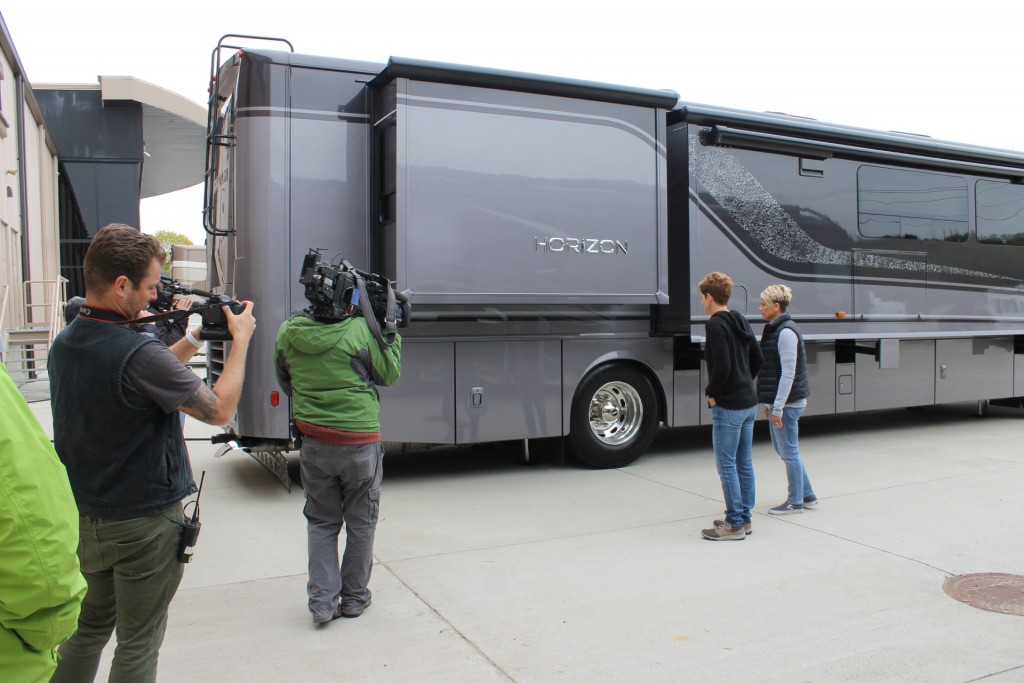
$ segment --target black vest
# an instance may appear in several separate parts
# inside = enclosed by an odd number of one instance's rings
[[[131,356],[146,343],[159,343],[154,337],[136,332],[121,325],[79,317],[56,337],[49,356],[49,368],[55,449],[66,468],[80,514],[109,519],[129,519],[157,514],[196,490],[177,411],[166,415],[156,403],[143,411],[126,404],[122,389],[123,372]]]
[[[805,348],[802,336],[788,314],[784,313],[775,320],[765,326],[760,342],[760,346],[764,361],[757,378],[758,402],[765,404],[774,404],[781,376],[781,361],[778,349],[778,337],[784,327],[790,329],[797,335],[798,345],[794,380],[786,404],[807,398],[810,394]]]

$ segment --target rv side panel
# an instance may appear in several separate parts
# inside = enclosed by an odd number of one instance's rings
[[[235,194],[233,225],[223,227],[237,231],[233,240],[218,239],[220,247],[228,242],[232,251],[230,265],[231,278],[221,283],[234,298],[255,301],[254,315],[265,320],[278,320],[287,317],[289,285],[283,255],[290,254],[291,244],[288,197],[290,174],[289,143],[291,122],[287,116],[269,114],[284,108],[288,100],[288,75],[287,68],[261,60],[242,60],[235,104],[234,174]],[[272,358],[276,325],[258,325],[251,341],[247,358],[246,381],[237,413],[236,433],[257,438],[288,438],[288,418],[287,399],[277,407],[271,405],[271,392],[280,390],[272,373],[266,372],[265,365]]]
[[[481,88],[397,79],[398,198],[396,236],[397,277],[416,303],[654,303],[667,301],[666,257],[662,243],[664,211],[663,111],[642,107]]]
[[[249,437],[288,439],[289,405],[286,399],[272,406],[271,393],[281,391],[273,373],[264,369],[271,366],[278,323],[306,306],[298,280],[298,267],[309,248],[321,248],[328,258],[343,256],[359,267],[368,267],[368,194],[370,129],[365,96],[365,74],[291,67],[255,59],[250,68],[266,70],[263,78],[242,80],[239,88],[262,82],[263,86],[244,91],[236,112],[236,202],[234,239],[236,279],[229,290],[237,297],[257,302],[256,317],[268,323],[257,326],[249,356],[246,383],[238,413],[238,432]]]
[[[381,398],[381,427],[383,440],[393,442],[440,444],[455,444],[455,403],[453,379],[455,375],[455,343],[450,341],[414,341],[403,339],[401,378],[395,386],[377,388]]]
[[[997,398],[1008,398],[1014,396],[1013,373],[1014,368],[1013,339],[1005,337],[982,337],[971,339],[941,339],[936,341],[936,365],[935,369],[936,403],[947,403]]]
[[[561,409],[561,342],[557,340],[526,340],[496,341],[456,341],[455,403],[456,407],[456,444],[560,436],[563,432]]]

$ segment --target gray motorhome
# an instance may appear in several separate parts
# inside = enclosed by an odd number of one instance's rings
[[[1024,154],[773,115],[678,103],[675,93],[395,58],[386,65],[242,48],[221,65],[222,42],[214,52],[206,194],[210,288],[257,302],[258,325],[232,437],[252,454],[279,454],[294,447],[287,398],[279,394],[270,357],[278,325],[306,305],[297,271],[308,248],[341,254],[359,268],[389,276],[413,301],[413,323],[403,331],[403,374],[397,386],[381,390],[383,438],[394,443],[452,444],[565,437],[579,459],[594,467],[622,466],[642,455],[660,426],[708,425],[701,348],[705,318],[692,284],[709,270],[726,271],[738,282],[730,305],[756,321],[758,294],[768,283],[783,282],[795,289],[794,315],[806,334],[813,395],[808,415],[1024,396]],[[218,374],[224,347],[211,343],[210,372]]]

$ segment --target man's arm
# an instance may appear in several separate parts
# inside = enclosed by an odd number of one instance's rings
[[[286,354],[283,349],[285,332],[289,321],[285,321],[279,329],[274,350],[274,365],[276,377],[280,386],[287,396],[292,396],[293,391],[291,381],[291,374]]]
[[[391,386],[399,379],[401,370],[401,336],[396,333],[394,345],[382,349],[374,339],[370,339],[368,346],[374,374],[374,381],[381,386]]]
[[[183,412],[209,424],[220,425],[226,424],[235,412],[243,384],[245,364],[248,347],[256,324],[251,311],[253,305],[251,301],[246,301],[242,312],[235,316],[227,306],[223,306],[232,340],[231,349],[220,377],[212,389],[204,384],[199,385],[196,391],[183,402],[179,408]],[[178,343],[191,344],[185,339]]]
[[[169,349],[182,364],[187,364],[198,351],[199,347],[194,346],[185,336],[183,336],[172,344],[168,346]],[[202,328],[198,328],[194,335],[197,339],[201,339],[201,334]]]
[[[728,377],[731,369],[731,358],[728,352],[729,340],[724,325],[716,321],[709,320],[706,329],[706,349],[709,360],[708,365],[708,383],[705,395],[716,399],[721,392],[722,388]]]
[[[755,379],[764,363],[764,359],[756,335],[753,340],[749,345],[748,352],[748,362],[751,378]]]
[[[279,384],[287,396],[292,396],[293,391],[291,381],[291,377],[290,368],[285,353],[279,349],[275,349],[275,373]]]
[[[772,415],[781,416],[788,399],[795,377],[798,341],[797,336],[791,329],[785,328],[780,331],[778,339],[778,348],[781,370],[777,392],[772,408]]]

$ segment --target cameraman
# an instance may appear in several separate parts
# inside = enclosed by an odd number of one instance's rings
[[[358,618],[371,603],[371,593],[368,587],[373,560],[372,549],[379,508],[383,451],[380,441],[379,415],[380,405],[376,385],[389,386],[399,379],[401,364],[401,338],[396,333],[393,345],[382,348],[360,316],[332,315],[314,305],[307,316],[299,314],[281,324],[275,344],[275,365],[279,383],[292,400],[294,423],[303,436],[300,457],[308,540],[308,606],[315,624],[323,625],[339,617]],[[347,539],[340,571],[338,559],[338,538],[343,524],[347,526]]]
[[[212,390],[183,365],[201,345],[186,337],[170,347],[128,325],[156,297],[163,252],[157,239],[128,226],[112,224],[98,231],[83,261],[87,293],[78,317],[56,337],[49,358],[55,449],[66,467],[80,517],[79,557],[88,588],[76,634],[59,649],[61,659],[52,681],[93,681],[103,649],[116,627],[118,643],[110,670],[110,681],[152,682],[156,677],[158,652],[165,634],[168,606],[182,578],[183,566],[177,559],[183,517],[181,500],[196,491],[177,411],[183,411],[209,424],[224,424],[233,415],[242,386],[247,349],[256,324],[248,301],[238,316],[224,308],[233,343],[221,377]]]

